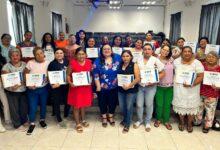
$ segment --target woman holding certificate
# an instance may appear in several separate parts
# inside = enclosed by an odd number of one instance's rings
[[[202,102],[198,113],[195,120],[194,125],[198,125],[197,126],[201,125],[203,119],[204,109],[205,111],[205,116],[204,123],[202,131],[205,133],[208,133],[210,128],[212,127],[215,114],[216,107],[218,102],[219,92],[219,81],[220,71],[220,67],[218,64],[218,62],[219,58],[217,53],[213,51],[210,51],[206,56],[206,60],[203,64],[205,71],[204,76],[203,83],[201,86],[200,93]]]
[[[143,49],[143,53],[144,57],[143,60],[138,62],[138,65],[140,69],[141,76],[141,80],[137,95],[137,102],[136,100],[137,107],[137,111],[138,121],[134,124],[134,128],[138,128],[143,122],[144,102],[146,106],[146,110],[145,129],[148,133],[151,129],[151,128],[150,124],[152,116],[153,110],[154,97],[156,93],[157,85],[159,81],[164,75],[164,64],[157,58],[153,56],[153,49],[152,44],[148,43],[144,45]]]
[[[120,55],[114,54],[112,50],[110,45],[104,45],[101,49],[100,53],[100,57],[96,59],[93,65],[94,70],[93,71],[94,78],[96,87],[96,89],[98,96],[99,107],[101,112],[102,118],[102,125],[103,127],[107,127],[107,121],[109,121],[111,126],[115,126],[115,122],[113,117],[117,103],[118,99],[117,78],[118,71],[121,60]],[[107,119],[107,115],[108,113],[108,117]]]
[[[76,131],[80,133],[83,132],[83,127],[88,127],[89,123],[85,120],[85,107],[87,107],[91,106],[93,97],[91,83],[91,78],[90,74],[92,69],[92,64],[90,60],[86,58],[86,52],[80,47],[78,48],[77,48],[75,53],[76,59],[74,59],[70,62],[67,73],[67,82],[68,82],[70,86],[68,96],[68,104],[72,106],[73,108],[73,113],[76,123]]]
[[[201,63],[201,62],[195,59],[192,50],[192,48],[188,46],[184,46],[186,47],[183,47],[181,57],[175,60],[174,63],[175,74],[174,79],[174,92],[173,103],[172,101],[174,111],[179,115],[179,126],[178,126],[180,131],[183,131],[185,126],[185,117],[187,117],[187,130],[189,133],[193,131],[193,127],[192,124],[194,117],[198,112],[200,104],[200,85],[203,79],[203,76],[204,68]]]
[[[160,60],[164,65],[165,76],[160,81],[157,87],[156,98],[156,120],[154,124],[155,127],[159,127],[162,122],[168,130],[172,130],[172,127],[170,123],[169,124],[170,114],[170,110],[173,97],[173,81],[174,69],[172,56],[172,52],[171,47],[167,45],[163,45],[160,50],[159,58]]]
[[[138,65],[131,61],[133,57],[132,54],[129,50],[126,50],[122,52],[122,62],[119,68],[118,77],[118,86],[119,84],[118,91],[119,105],[123,114],[123,121],[120,123],[123,127],[124,125],[123,132],[123,133],[127,133],[129,130],[130,125],[132,117],[133,111],[133,105],[137,95],[138,89],[138,84],[140,80],[140,74]]]
[[[24,61],[26,63],[30,60],[34,58],[33,54],[33,50],[37,45],[37,44],[31,41],[32,37],[32,32],[30,31],[26,31],[24,35],[24,41],[20,43],[18,43],[17,48],[19,48],[21,50],[22,54],[22,61]]]
[[[66,59],[64,59],[64,52],[63,50],[58,48],[58,49],[55,50],[55,59],[51,62],[50,63],[48,67],[48,74],[50,83],[52,88],[51,91],[51,98],[53,102],[53,107],[56,118],[58,122],[59,127],[64,128],[66,128],[67,127],[61,116],[60,107],[60,106],[63,102],[64,106],[64,117],[66,117],[68,116],[69,108],[70,108],[67,104],[67,99],[68,87],[66,84],[66,72],[68,65],[68,60]]]
[[[2,74],[6,75],[5,76],[4,79],[9,81],[8,82],[3,80],[4,85],[6,90],[6,94],[8,99],[9,107],[11,118],[14,128],[18,129],[19,130],[24,131],[27,129],[22,125],[27,125],[28,117],[27,119],[28,109],[28,103],[26,95],[26,88],[21,78],[23,73],[26,66],[26,63],[22,62],[21,59],[21,54],[19,50],[18,49],[14,49],[9,51],[9,57],[11,61],[3,66],[2,70]],[[15,73],[14,75],[10,73]],[[11,84],[10,81],[14,83]],[[5,84],[8,83],[9,85]]]
[[[122,46],[122,37],[120,36],[115,36],[113,37],[112,46],[112,51],[116,54],[121,55],[122,51],[123,51]]]
[[[95,38],[91,37],[90,38],[89,37],[86,45],[86,49],[87,57],[88,58],[92,61],[92,64],[94,62],[97,57],[98,59],[99,53],[99,48],[95,47],[96,45],[96,43]]]
[[[47,82],[48,84],[47,75],[47,70],[49,63],[50,62],[45,61],[45,57],[43,49],[39,47],[37,47],[33,50],[34,58],[34,59],[29,61],[26,66],[25,71],[26,85],[28,89],[27,94],[29,102],[29,120],[30,124],[29,128],[27,132],[27,135],[31,135],[35,127],[35,121],[37,108],[39,103],[40,103],[40,121],[39,123],[42,128],[47,128],[47,124],[45,123],[46,113],[46,107],[48,95],[48,91]]]

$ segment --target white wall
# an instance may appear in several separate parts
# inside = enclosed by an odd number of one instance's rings
[[[167,4],[166,10],[165,21],[164,32],[165,32],[167,36],[169,36],[170,26],[170,22],[171,14],[177,13],[178,12],[182,12],[181,25],[181,36],[185,38],[188,41],[197,41],[198,39],[199,33],[199,29],[200,17],[202,5],[203,5],[215,2],[220,1],[220,0],[193,0],[192,5],[190,6],[185,6],[184,1],[186,0],[177,0],[173,1],[171,0],[171,2]]]
[[[7,7],[6,0],[0,0],[0,21],[1,19],[0,26],[0,35],[2,35],[4,33],[8,33],[9,29],[8,26],[7,11]]]
[[[41,44],[41,40],[42,36],[45,32],[52,32],[52,11],[53,11],[57,13],[62,14],[63,24],[63,31],[65,31],[65,19],[66,17],[68,21],[68,11],[66,10],[72,10],[72,3],[68,2],[70,1],[62,0],[51,0],[48,6],[43,6],[40,0],[18,0],[34,6],[34,18],[35,30],[35,34],[36,40],[38,44]],[[1,19],[0,28],[0,34],[9,32],[8,25],[7,11],[6,2],[8,0],[0,0],[0,21]],[[1,15],[4,14],[6,15]]]
[[[147,10],[137,10],[137,7],[129,7],[123,8],[123,7],[119,10],[111,10],[107,8],[109,7],[100,7],[97,9],[91,9],[85,6],[74,6],[73,9],[72,21],[71,25],[72,31],[77,31],[82,28],[87,31],[96,32],[147,32],[148,30],[152,30],[156,32],[163,31],[164,11],[164,7],[160,6],[156,7],[151,7]]]

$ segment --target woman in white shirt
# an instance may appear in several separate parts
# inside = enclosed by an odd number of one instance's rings
[[[153,110],[153,104],[154,98],[156,91],[157,83],[165,74],[164,71],[164,64],[157,58],[153,56],[153,48],[151,44],[148,43],[144,45],[143,49],[143,53],[144,57],[143,61],[139,61],[138,64],[141,74],[141,80],[137,95],[137,102],[136,100],[137,107],[137,111],[138,121],[134,124],[134,128],[138,128],[143,122],[144,102],[146,106],[145,109],[146,110],[145,129],[148,133],[149,132],[151,128],[150,124],[152,116]],[[158,74],[156,74],[157,82],[152,82],[146,81],[146,79],[144,76],[143,72],[147,70],[158,70]]]

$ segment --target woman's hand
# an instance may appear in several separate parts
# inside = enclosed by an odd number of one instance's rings
[[[189,85],[184,82],[183,85],[184,87],[189,88],[193,86],[191,85]]]
[[[158,83],[153,83],[149,82],[145,84],[147,85],[145,86],[153,86],[157,84]]]
[[[60,87],[60,84],[53,84],[51,85],[53,89]]]
[[[128,89],[132,88],[132,84],[126,84],[128,85],[124,85],[121,87],[125,90],[129,90]]]
[[[28,86],[29,89],[34,90],[36,89],[36,86]]]
[[[20,87],[22,86],[17,84],[13,86],[6,89],[8,89],[14,91],[15,91]]]

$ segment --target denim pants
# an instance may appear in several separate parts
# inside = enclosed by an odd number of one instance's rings
[[[133,111],[133,105],[137,95],[137,93],[126,93],[118,92],[119,105],[122,113],[123,113],[123,121],[126,127],[129,127],[132,119]]]
[[[36,115],[38,104],[40,104],[40,119],[45,119],[46,115],[46,109],[48,93],[48,87],[46,86],[32,90],[30,89],[29,88],[27,92],[29,104],[29,120],[31,123],[35,121]]]
[[[151,86],[147,86],[145,87],[139,86],[139,87],[137,95],[136,106],[137,104],[137,113],[138,121],[143,122],[144,105],[145,104],[146,117],[145,122],[146,124],[150,124],[153,112],[154,97],[156,93],[156,90],[157,86],[155,85]]]

